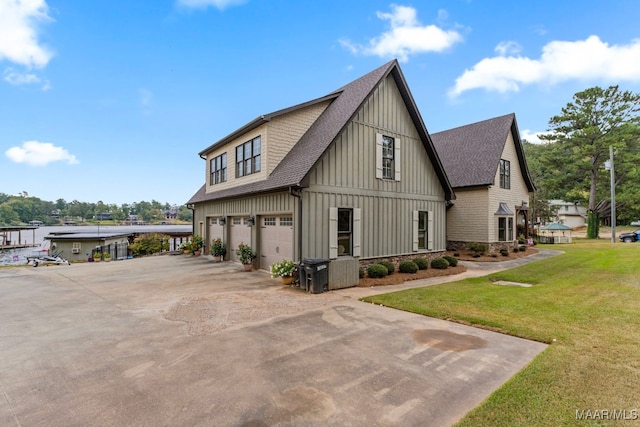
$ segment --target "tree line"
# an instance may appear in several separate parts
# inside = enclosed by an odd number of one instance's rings
[[[84,221],[97,219],[98,214],[109,214],[114,223],[123,222],[131,215],[136,215],[139,220],[148,223],[158,223],[166,220],[166,212],[175,212],[179,221],[186,222],[192,222],[192,211],[185,205],[178,206],[167,203],[163,204],[155,200],[149,202],[143,201],[120,205],[114,204],[106,204],[101,201],[94,203],[82,202],[75,200],[68,202],[63,199],[59,199],[54,202],[42,200],[36,197],[31,197],[25,191],[17,195],[10,195],[0,192],[0,225],[5,226],[28,224],[32,220],[40,221],[45,225],[57,225],[63,223],[66,219]]]
[[[587,208],[588,218],[587,237],[597,238],[599,227],[604,221],[610,226],[611,191],[610,152],[613,152],[616,224],[627,224],[640,218],[640,95],[627,91],[621,91],[617,85],[606,88],[593,87],[575,94],[572,101],[562,108],[561,113],[549,119],[549,132],[539,135],[543,144],[523,143],[529,168],[537,188],[533,201],[534,216],[549,219],[555,214],[549,211],[548,200],[557,199],[580,204]]]

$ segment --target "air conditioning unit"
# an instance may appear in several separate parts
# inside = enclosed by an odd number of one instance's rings
[[[78,248],[72,248],[72,253],[74,254],[78,254],[80,253],[80,249]]]

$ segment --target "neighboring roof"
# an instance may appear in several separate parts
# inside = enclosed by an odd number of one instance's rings
[[[541,229],[546,230],[553,230],[551,231],[558,230],[563,230],[561,231],[567,230],[571,230],[571,227],[568,226],[563,224],[557,223],[552,223],[541,227]]]
[[[528,170],[516,121],[515,114],[511,113],[506,115],[431,134],[432,140],[442,161],[449,179],[453,188],[494,185],[494,180],[509,132],[512,132],[519,163],[522,174],[529,191],[535,191],[535,187]]]
[[[117,238],[122,237],[126,237],[130,235],[130,233],[104,233],[106,232],[99,233],[87,232],[85,233],[56,234],[50,234],[44,237],[44,239],[49,240],[101,240]]]
[[[206,194],[204,184],[187,203],[191,204],[255,193],[279,190],[290,187],[301,187],[305,178],[321,157],[355,115],[374,90],[388,75],[392,75],[404,100],[411,117],[445,192],[445,198],[449,200],[454,198],[453,191],[438,155],[424,124],[397,61],[393,60],[326,96],[310,102],[332,99],[330,104],[272,172],[266,180],[245,185],[238,186]],[[254,126],[253,121],[201,153],[205,152],[214,146],[227,141]],[[289,112],[298,107],[292,107],[281,111]]]

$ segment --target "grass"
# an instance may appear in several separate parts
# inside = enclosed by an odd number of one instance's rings
[[[597,410],[626,410],[626,417],[640,416],[640,267],[640,244],[612,244],[608,241],[583,241],[574,244],[548,247],[567,251],[563,255],[480,278],[369,297],[366,301],[434,317],[456,321],[550,344],[548,348],[462,420],[459,426],[500,426],[629,425],[640,421],[600,419],[590,421],[576,420],[576,411]],[[492,283],[498,280],[532,283],[530,288],[502,286]]]

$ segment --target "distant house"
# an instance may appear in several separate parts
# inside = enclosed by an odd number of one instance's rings
[[[178,211],[176,207],[173,207],[169,209],[164,211],[164,218],[167,220],[173,220],[177,219]]]
[[[562,200],[549,200],[548,202],[550,209],[555,215],[555,222],[563,224],[573,229],[587,226],[587,211],[586,207],[581,205],[577,202],[566,202]]]
[[[455,196],[397,61],[392,61],[327,95],[258,117],[200,152],[199,156],[205,160],[206,181],[187,203],[194,209],[194,232],[204,236],[208,245],[216,237],[222,238],[232,259],[237,259],[234,250],[241,242],[252,245],[258,253],[257,267],[267,270],[272,262],[286,258],[296,260],[311,258],[330,259],[329,289],[358,284],[358,267],[383,259],[397,260],[421,256],[429,258],[441,255],[446,249],[446,205]]]
[[[113,220],[112,214],[110,213],[99,213],[95,215],[96,220],[103,221],[101,220],[109,221]]]
[[[528,237],[530,216],[528,204],[530,194],[535,188],[528,169],[522,144],[514,113],[432,134],[431,137],[456,195],[456,200],[450,204],[447,214],[447,235],[448,245],[453,248],[463,247],[472,242],[483,243],[494,249],[511,246],[516,243],[518,236]]]

